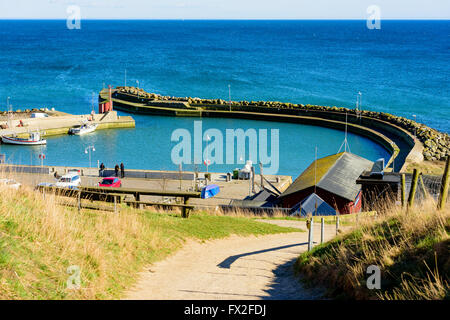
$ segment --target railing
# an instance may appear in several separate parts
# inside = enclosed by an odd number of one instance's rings
[[[81,208],[81,199],[85,199],[109,202],[114,202],[115,205],[122,202],[137,208],[140,208],[145,205],[165,207],[180,207],[182,210],[182,216],[188,219],[190,211],[195,207],[193,205],[189,205],[189,198],[201,198],[201,192],[175,191],[168,191],[128,188],[87,187],[81,187],[77,189],[67,189],[45,186],[40,186],[36,188],[43,192],[50,192],[62,196],[73,197],[77,197],[79,208]],[[175,203],[162,203],[141,201],[141,196],[165,196],[170,197],[183,198],[183,204]],[[133,195],[135,199],[134,201],[124,201],[124,195]]]

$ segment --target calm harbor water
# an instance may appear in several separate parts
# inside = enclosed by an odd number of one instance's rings
[[[171,158],[172,148],[179,142],[171,140],[172,132],[177,128],[187,129],[192,134],[192,161],[193,159],[194,120],[202,120],[203,133],[210,128],[218,129],[226,138],[226,129],[234,128],[249,129],[268,129],[268,155],[271,155],[272,147],[270,143],[270,129],[279,129],[279,174],[296,176],[304,170],[315,158],[315,146],[319,157],[335,153],[339,150],[345,136],[344,132],[336,130],[304,125],[246,120],[203,118],[205,119],[179,118],[135,115],[137,129],[102,130],[83,136],[67,136],[51,137],[47,139],[47,146],[39,147],[24,147],[9,145],[1,145],[0,152],[6,153],[8,162],[40,165],[39,154],[43,153],[47,155],[44,164],[55,165],[89,166],[89,154],[85,154],[85,148],[90,145],[95,146],[95,152],[90,153],[92,166],[97,166],[97,160],[104,163],[108,168],[123,162],[127,168],[146,169],[177,170],[177,166],[172,163]],[[383,157],[388,157],[387,151],[372,141],[349,133],[348,138],[351,152],[373,160]],[[227,172],[237,167],[242,168],[242,164],[218,165],[213,163],[208,169],[212,172]],[[240,158],[248,159],[248,148],[245,156],[238,153],[235,145],[235,158],[236,164]],[[184,165],[183,170],[195,170],[194,165]],[[206,171],[206,165],[199,165],[197,170]],[[202,149],[206,148],[205,140]]]
[[[82,21],[82,30],[67,30],[65,21],[0,21],[0,109],[5,110],[7,96],[15,109],[48,107],[71,113],[90,113],[92,94],[97,94],[104,84],[123,85],[127,73],[127,85],[138,85],[148,91],[165,95],[228,99],[228,85],[231,85],[231,99],[236,100],[273,100],[308,104],[333,105],[354,108],[358,91],[362,91],[362,108],[387,112],[411,118],[414,113],[419,121],[445,132],[450,132],[450,84],[449,21],[383,21],[382,30],[367,30],[364,21]],[[136,129],[100,131],[85,137],[62,136],[49,139],[44,151],[47,164],[89,166],[89,160],[83,149],[94,144],[96,149],[92,156],[92,166],[99,160],[110,166],[122,162],[129,168],[177,169],[171,162],[170,151],[175,144],[169,140],[174,129],[181,128],[192,129],[194,118],[136,117]],[[314,148],[318,145],[318,156],[336,153],[344,138],[344,132],[309,126],[226,119],[203,119],[203,126],[224,130],[228,128],[278,128],[280,132],[280,174],[297,175],[314,159]],[[349,135],[351,151],[372,160],[387,156],[386,151],[365,138]],[[39,149],[1,145],[1,151],[10,162],[38,164]],[[234,169],[237,165],[212,165],[209,170],[219,172]]]

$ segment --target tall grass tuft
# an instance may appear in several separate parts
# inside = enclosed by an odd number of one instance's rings
[[[329,288],[328,295],[332,297],[358,299],[450,299],[449,275],[450,267],[450,209],[448,205],[444,210],[437,211],[435,201],[428,199],[419,206],[407,209],[395,205],[388,208],[379,208],[381,213],[374,217],[361,220],[355,228],[339,236],[330,242],[317,247],[312,251],[301,255],[296,262],[296,270],[305,276],[306,281],[310,284],[320,284]],[[381,273],[381,290],[369,290],[366,285],[366,281],[369,276],[366,272],[369,265],[379,266]]]

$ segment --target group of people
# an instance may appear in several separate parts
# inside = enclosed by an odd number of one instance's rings
[[[118,164],[116,164],[114,169],[115,171],[115,176],[118,177],[119,177],[119,169],[120,171],[120,177],[123,178],[125,177],[125,172],[124,165],[122,162],[120,165],[120,168]],[[103,177],[104,175],[105,167],[104,163],[101,163],[100,168],[100,176]]]

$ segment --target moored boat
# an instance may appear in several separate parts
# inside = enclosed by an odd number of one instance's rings
[[[74,127],[69,130],[69,134],[77,135],[81,135],[93,132],[97,129],[98,124],[87,124],[85,123],[79,126],[75,127]]]
[[[7,144],[26,145],[42,145],[46,144],[46,140],[41,138],[41,136],[39,132],[33,132],[29,134],[29,138],[19,138],[16,136],[2,136],[2,142]]]

